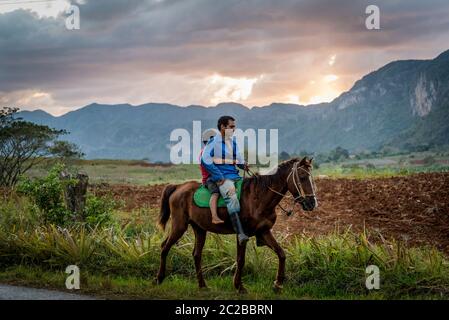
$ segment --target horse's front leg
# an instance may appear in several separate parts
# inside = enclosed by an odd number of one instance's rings
[[[286,258],[284,250],[282,249],[272,234],[271,231],[266,231],[268,232],[264,232],[261,236],[266,245],[272,249],[277,255],[279,260],[279,265],[277,274],[276,279],[274,282],[273,288],[276,292],[280,292],[282,290],[283,284],[285,277],[285,262]]]
[[[246,246],[246,242],[242,243],[244,244],[239,244],[238,237],[237,235],[237,266],[233,281],[234,282],[234,286],[238,291],[240,293],[246,293],[247,291],[244,287],[241,280],[242,272],[245,262]]]

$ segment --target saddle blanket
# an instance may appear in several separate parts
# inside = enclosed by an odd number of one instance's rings
[[[195,191],[194,196],[194,200],[195,204],[199,207],[205,208],[209,208],[209,203],[211,195],[211,194],[207,188],[203,185],[202,185]],[[241,191],[243,180],[244,179],[241,179],[237,181],[236,180],[235,185],[238,199],[240,200],[241,195]],[[218,202],[218,207],[226,207],[226,204],[223,198],[220,195]]]

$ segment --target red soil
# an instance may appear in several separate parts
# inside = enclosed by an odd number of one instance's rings
[[[289,199],[284,199],[281,203],[285,209],[294,209],[294,214],[288,217],[278,208],[278,218],[274,231],[288,236],[301,233],[308,235],[318,235],[332,232],[337,228],[344,230],[349,227],[356,232],[362,232],[364,227],[371,233],[380,233],[384,238],[400,240],[410,245],[420,245],[427,244],[434,245],[445,252],[449,252],[449,173],[433,173],[429,174],[420,174],[404,177],[385,178],[361,180],[347,179],[320,179],[316,181],[318,192],[319,207],[312,212],[304,212]],[[162,190],[165,185],[150,186],[110,185],[98,185],[92,187],[98,195],[110,193],[117,199],[124,201],[125,211],[143,207],[158,209]]]

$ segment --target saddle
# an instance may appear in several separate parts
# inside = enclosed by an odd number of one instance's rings
[[[211,194],[207,188],[203,185],[202,185],[195,191],[194,196],[194,202],[196,206],[204,208],[209,208],[209,203],[211,195]],[[242,187],[243,179],[241,179],[237,181],[236,180],[235,184],[237,196],[240,201],[241,195],[241,191]],[[220,195],[217,205],[219,207],[226,207],[226,204],[223,198]]]

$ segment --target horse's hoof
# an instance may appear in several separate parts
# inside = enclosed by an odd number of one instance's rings
[[[274,281],[273,286],[273,291],[276,293],[281,293],[283,288],[283,285],[280,284],[276,281]]]

